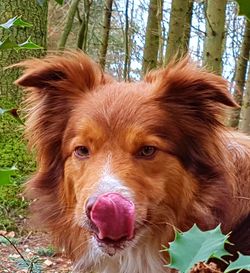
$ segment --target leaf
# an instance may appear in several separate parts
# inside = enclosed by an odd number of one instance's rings
[[[0,28],[1,27],[5,29],[9,29],[14,26],[19,27],[30,27],[34,26],[30,23],[22,20],[21,17],[18,17],[16,16],[12,18],[7,21],[6,23],[0,24]]]
[[[210,258],[216,258],[221,259],[222,256],[229,255],[229,253],[224,249],[224,245],[227,241],[229,235],[223,235],[221,232],[220,226],[217,226],[215,229],[203,232],[195,224],[189,231],[182,233],[176,231],[175,240],[170,243],[168,250],[170,257],[170,264],[165,266],[176,269],[184,273],[189,272],[194,265],[199,262],[206,262]]]
[[[0,50],[11,49],[13,49],[17,47],[18,45],[14,42],[10,40],[10,37],[6,38],[2,43],[0,40]]]
[[[31,41],[31,37],[29,37],[26,41],[20,44],[18,44],[18,48],[16,49],[42,49],[44,48],[40,46]]]
[[[64,4],[64,0],[55,0],[58,4],[63,5]]]
[[[4,185],[9,184],[11,183],[10,179],[11,175],[13,175],[17,169],[14,165],[12,168],[0,168],[0,185]]]
[[[12,109],[4,109],[0,108],[0,116],[3,116],[4,114],[8,114],[15,118],[18,123],[23,125],[24,124],[19,115],[17,111],[18,111],[18,110],[14,108]]]
[[[250,9],[249,0],[235,0],[238,2],[239,6],[239,15],[245,15],[250,21]]]
[[[239,256],[237,260],[233,262],[231,262],[224,272],[226,273],[234,270],[238,270],[239,271],[244,269],[250,271],[250,256],[246,256],[241,254],[240,252],[239,255]]]

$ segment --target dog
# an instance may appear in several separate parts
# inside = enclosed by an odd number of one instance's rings
[[[239,133],[229,131],[223,124],[227,109],[237,106],[230,94],[227,81],[221,77],[208,72],[192,63],[187,57],[180,61],[170,63],[167,67],[149,72],[141,82],[118,82],[101,70],[99,66],[87,56],[79,52],[69,52],[62,55],[47,56],[42,59],[27,60],[17,65],[24,68],[23,74],[15,83],[25,89],[26,129],[26,134],[30,147],[36,151],[37,171],[26,185],[26,192],[33,201],[31,205],[35,221],[52,234],[54,244],[65,251],[73,261],[75,272],[124,273],[164,273],[170,271],[163,265],[168,263],[168,254],[159,250],[174,239],[174,228],[183,231],[190,229],[195,222],[201,230],[209,230],[220,224],[224,233],[232,231],[231,238],[237,251],[250,255],[250,238],[249,234],[250,212],[250,139]]]

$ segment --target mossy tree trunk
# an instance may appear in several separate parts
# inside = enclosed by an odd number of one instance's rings
[[[188,30],[187,22],[191,22],[189,6],[190,4],[189,0],[173,0],[172,2],[170,18],[169,29],[165,58],[165,64],[167,64],[173,57],[178,58],[187,53],[182,50],[187,47],[183,45],[185,44],[183,43],[187,44],[187,40],[183,38],[187,35],[187,28]]]
[[[88,28],[89,23],[90,9],[92,2],[92,0],[84,0],[84,9],[82,13],[81,24],[78,35],[77,47],[83,50],[84,51],[86,51],[87,44]]]
[[[65,47],[70,31],[71,31],[74,19],[77,9],[78,5],[80,1],[81,0],[72,0],[70,7],[68,11],[67,18],[65,24],[64,29],[59,41],[58,48],[59,50],[63,50]]]
[[[181,52],[184,56],[188,51],[189,47],[189,43],[191,32],[191,28],[193,12],[193,0],[189,0],[188,9],[186,16],[186,20],[184,29],[182,45]]]
[[[100,52],[99,63],[104,70],[106,62],[106,57],[108,46],[109,34],[110,30],[111,20],[112,10],[113,0],[105,0],[104,6],[103,25],[101,44],[100,48]]]
[[[246,78],[247,66],[249,58],[250,44],[250,21],[246,20],[245,29],[244,35],[241,47],[240,54],[238,58],[236,71],[235,80],[236,87],[234,91],[234,98],[239,105],[241,106],[242,105],[242,101],[244,90]],[[232,111],[229,122],[229,125],[234,128],[237,128],[239,123],[240,113],[240,109],[237,109]]]
[[[250,67],[248,67],[248,76],[246,84],[246,88],[245,93],[243,99],[241,114],[241,119],[239,123],[239,127],[240,131],[246,133],[250,135]]]
[[[223,43],[225,32],[225,12],[227,0],[207,0],[206,9],[206,35],[204,47],[203,64],[211,70],[217,74],[221,74],[222,68]]]
[[[42,55],[46,49],[47,29],[47,20],[48,8],[47,1],[41,6],[35,1],[31,1],[27,0],[23,1],[19,0],[0,0],[0,23],[3,23],[16,16],[22,16],[22,20],[32,23],[34,27],[26,28],[15,28],[11,29],[11,38],[18,43],[21,43],[25,41],[31,36],[33,42],[43,47],[43,50],[21,50],[17,52],[16,50],[0,50],[0,99],[1,105],[3,108],[5,103],[15,105],[19,103],[21,98],[21,93],[17,87],[12,84],[19,75],[19,69],[4,69],[5,67],[31,57],[38,57]],[[0,40],[2,40],[10,34],[7,30],[0,29]]]
[[[161,36],[159,32],[159,21],[157,17],[158,15],[159,8],[163,7],[158,5],[159,0],[150,0],[148,11],[148,15],[146,31],[144,50],[143,55],[143,59],[142,68],[143,74],[146,74],[146,72],[157,66],[157,62],[159,46],[159,40]]]

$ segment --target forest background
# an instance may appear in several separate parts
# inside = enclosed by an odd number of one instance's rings
[[[48,51],[53,51],[79,48],[96,60],[104,70],[121,80],[127,80],[132,81],[140,79],[146,72],[154,68],[167,65],[173,56],[179,58],[187,53],[201,66],[206,66],[207,69],[224,77],[230,82],[230,91],[237,102],[241,107],[229,114],[229,119],[225,121],[227,125],[250,135],[250,76],[249,61],[250,39],[250,21],[244,16],[239,16],[239,13],[250,14],[250,0],[239,0],[240,7],[236,1],[226,0],[134,0],[50,0],[0,0],[0,168],[2,176],[0,176],[0,230],[23,232],[27,204],[20,193],[23,182],[35,170],[35,164],[31,153],[27,151],[26,143],[23,139],[23,128],[20,124],[24,119],[21,104],[22,92],[13,83],[21,71],[4,68],[26,58],[43,56]]]

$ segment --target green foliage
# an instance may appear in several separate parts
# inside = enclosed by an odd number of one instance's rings
[[[15,16],[14,18],[9,19],[6,23],[0,24],[0,28],[1,27],[5,29],[9,29],[15,26],[16,27],[32,27],[32,24],[28,22],[23,21],[20,17]]]
[[[26,272],[37,273],[42,273],[41,266],[40,262],[37,257],[35,257],[31,259],[25,259],[25,260],[21,258],[17,259],[15,259],[16,264],[18,269]]]
[[[170,264],[166,266],[179,270],[181,272],[186,273],[197,263],[203,261],[207,262],[211,258],[220,258],[225,255],[230,254],[224,249],[224,245],[227,241],[228,235],[225,236],[221,233],[220,226],[212,230],[207,231],[203,233],[195,224],[190,230],[184,233],[176,232],[175,238],[174,242],[170,243],[170,247],[167,249],[169,253],[170,257]]]
[[[14,174],[17,169],[14,165],[13,167],[9,168],[0,168],[0,185],[3,185],[10,184],[10,177]]]
[[[20,123],[20,117],[16,112],[13,104],[2,99],[0,99],[0,105],[5,107],[0,108],[0,168],[3,169],[10,168],[15,165],[17,169],[14,173],[11,173],[10,184],[0,186],[0,229],[18,231],[20,230],[19,225],[26,213],[27,202],[25,202],[20,194],[22,190],[20,186],[34,170],[35,168],[35,164],[32,155],[27,152],[26,143],[23,139],[23,129]]]
[[[16,27],[23,28],[32,27],[32,24],[28,22],[22,20],[20,16],[18,17],[16,16],[10,19],[6,22],[2,24],[0,24],[0,28],[4,28],[4,29],[9,31],[7,37],[3,38],[3,41],[0,41],[0,50],[13,49],[17,50],[17,51],[21,49],[42,49],[42,47],[38,45],[31,41],[31,37],[30,37],[25,41],[22,43],[18,43],[14,41],[13,40],[11,32],[11,28]]]
[[[245,15],[250,21],[250,4],[249,0],[235,0],[238,2],[239,6],[239,15]]]
[[[45,248],[39,248],[37,252],[38,255],[41,256],[48,257],[52,257],[55,253],[55,249],[51,246],[49,246]]]
[[[169,244],[169,248],[164,247],[163,251],[168,251],[170,259],[170,264],[165,266],[176,269],[182,273],[186,273],[190,271],[194,266],[200,262],[207,262],[211,258],[219,259],[223,260],[223,256],[228,256],[231,254],[224,249],[225,243],[229,243],[228,240],[229,235],[225,235],[221,233],[220,225],[212,230],[202,232],[195,224],[191,229],[183,233],[176,231],[175,240]],[[226,268],[225,273],[227,273],[236,270],[240,271],[243,270],[250,270],[250,256],[245,256],[239,253],[239,256],[237,260],[229,263],[228,267]]]
[[[231,262],[227,268],[226,267],[225,273],[235,270],[237,270],[239,271],[243,269],[250,271],[250,256],[246,256],[239,253],[239,256],[237,260],[233,262]]]

